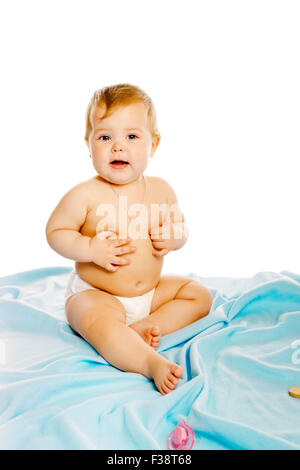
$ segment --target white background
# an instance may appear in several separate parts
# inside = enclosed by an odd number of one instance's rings
[[[300,67],[299,63],[300,35],[300,5],[298,1],[238,0],[234,1],[114,0],[63,0],[55,1],[12,0],[0,3],[1,69],[0,147],[1,235],[0,276],[47,266],[72,266],[73,262],[58,255],[46,243],[45,228],[49,215],[65,192],[72,186],[95,175],[83,137],[86,105],[96,88],[127,81],[142,88],[152,97],[156,108],[162,140],[145,173],[166,178],[174,188],[189,224],[190,238],[183,248],[166,256],[164,271],[185,274],[194,272],[202,276],[249,276],[261,271],[300,270],[299,241],[299,181]]]

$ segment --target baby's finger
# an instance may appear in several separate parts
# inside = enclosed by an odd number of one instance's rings
[[[160,233],[151,234],[150,238],[155,241],[161,241],[163,238],[163,234],[162,232],[158,232]]]
[[[159,250],[154,249],[152,253],[155,256],[159,257],[163,256],[168,253],[168,251],[165,247],[165,249]]]
[[[127,246],[123,247],[117,248],[114,250],[114,255],[116,255],[116,256],[128,253],[131,253],[135,251],[136,249],[136,247],[134,246]]]
[[[114,266],[113,264],[109,263],[108,262],[105,266],[105,269],[110,272],[114,272],[120,267],[118,266]]]
[[[102,231],[97,233],[97,237],[100,239],[106,239],[111,237],[115,235],[115,232],[111,231]]]
[[[160,237],[151,237],[152,242],[157,243],[163,243],[164,239],[162,236],[158,236]]]
[[[161,249],[164,248],[165,243],[162,241],[153,241],[152,246],[153,244],[153,247],[157,249]]]
[[[159,232],[157,232],[152,236],[156,239],[161,239],[159,240],[168,239],[170,238],[170,231],[167,226],[165,226],[160,228]]]
[[[159,253],[159,251],[158,251],[153,248],[152,253],[152,255],[156,256],[160,256]]]
[[[115,257],[117,256],[113,257],[112,262],[113,264],[118,265],[126,265],[131,263],[130,260],[128,260],[122,257],[123,258],[119,257]]]
[[[115,242],[113,244],[114,247],[118,247],[129,243],[133,240],[129,237],[125,239],[119,239],[115,240]]]

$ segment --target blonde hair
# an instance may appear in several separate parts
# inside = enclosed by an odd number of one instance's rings
[[[85,141],[88,143],[90,133],[92,129],[91,116],[94,109],[98,106],[104,104],[106,108],[105,114],[102,117],[103,119],[111,115],[117,108],[139,102],[142,102],[146,106],[149,129],[153,137],[160,137],[157,125],[156,112],[152,100],[143,90],[136,86],[128,84],[116,84],[118,85],[107,86],[95,91],[88,105],[86,113],[86,122]]]

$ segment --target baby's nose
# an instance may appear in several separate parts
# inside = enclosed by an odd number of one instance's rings
[[[113,152],[123,151],[123,147],[119,144],[117,144],[117,143],[113,145]]]

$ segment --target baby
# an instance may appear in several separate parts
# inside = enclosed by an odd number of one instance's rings
[[[160,141],[154,106],[149,96],[139,88],[126,83],[102,88],[95,92],[87,109],[85,138],[96,175],[70,189],[62,198],[50,216],[46,229],[47,241],[54,250],[63,256],[75,261],[75,270],[71,273],[66,292],[65,312],[67,320],[72,329],[88,342],[112,365],[124,371],[139,373],[154,381],[157,388],[162,394],[167,394],[175,388],[182,373],[181,366],[167,360],[156,351],[161,336],[171,333],[196,321],[208,314],[212,303],[212,297],[208,289],[196,280],[177,275],[161,275],[164,256],[171,251],[180,249],[187,241],[187,230],[185,220],[178,206],[176,194],[170,185],[162,178],[142,175],[150,159],[154,154]]]

